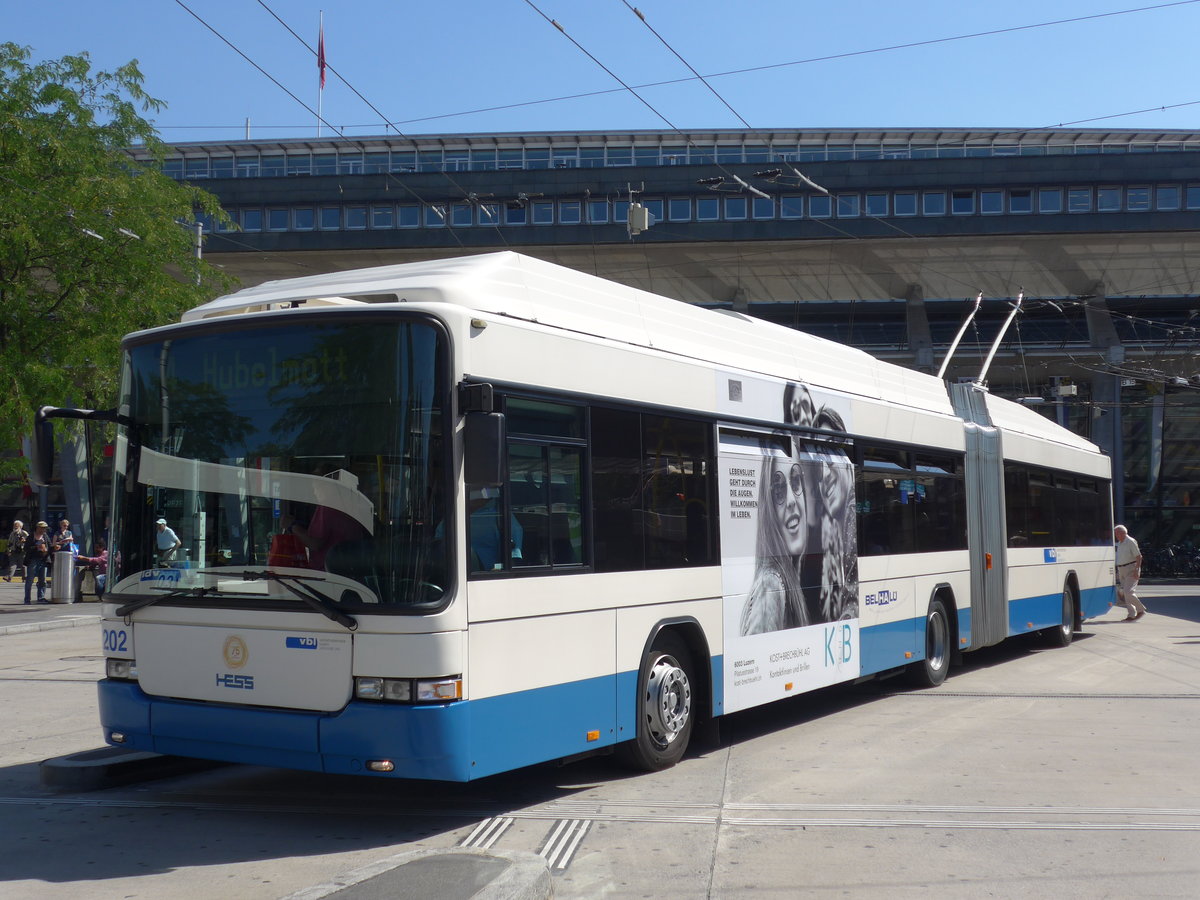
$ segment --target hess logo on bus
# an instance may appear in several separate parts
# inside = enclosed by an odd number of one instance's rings
[[[231,669],[241,669],[247,664],[249,655],[245,641],[237,635],[230,635],[224,642],[222,654],[226,666]],[[237,689],[254,690],[254,678],[250,675],[226,673],[217,673],[215,677],[216,686]]]

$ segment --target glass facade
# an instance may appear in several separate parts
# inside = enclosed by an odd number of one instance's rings
[[[646,134],[633,143],[611,142],[595,135],[563,136],[528,136],[519,148],[505,144],[502,138],[474,139],[456,148],[454,134],[438,139],[441,146],[413,148],[411,141],[402,149],[378,145],[367,150],[334,148],[312,152],[261,152],[248,148],[232,157],[227,150],[181,149],[178,156],[165,160],[162,171],[176,179],[237,178],[421,172],[495,171],[501,169],[542,170],[546,169],[833,162],[868,160],[945,159],[1026,156],[1053,156],[1200,151],[1200,135],[1181,135],[1186,139],[1122,140],[1108,132],[1100,145],[1052,131],[1031,133],[1021,142],[983,135],[968,139],[902,140],[885,137],[877,140],[823,140],[801,134],[767,143],[752,133],[722,136],[713,141],[698,137],[691,144],[681,144],[679,134]]]

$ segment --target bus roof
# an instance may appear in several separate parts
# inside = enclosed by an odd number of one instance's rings
[[[518,319],[700,360],[715,365],[828,387],[853,395],[955,416],[944,382],[935,377],[875,359],[864,351],[735,312],[705,309],[511,251],[504,251],[272,281],[218,298],[184,313],[183,322],[299,306],[405,302],[454,305],[473,311]],[[988,406],[1006,428],[1082,449],[1095,450],[1093,445],[1031,410],[990,396]]]

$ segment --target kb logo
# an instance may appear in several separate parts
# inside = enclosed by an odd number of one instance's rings
[[[852,661],[853,655],[852,627],[848,624],[844,623],[840,625],[827,626],[824,633],[825,653],[824,663],[826,667],[845,665]]]

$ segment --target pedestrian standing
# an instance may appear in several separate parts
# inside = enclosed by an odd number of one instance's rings
[[[70,523],[68,519],[64,518],[60,520],[58,529],[51,537],[52,542],[58,545],[58,549],[63,550],[74,550],[74,536],[70,528]]]
[[[26,543],[30,535],[23,527],[23,522],[19,520],[14,520],[11,534],[7,537],[7,560],[4,580],[11,583],[18,567],[23,565],[23,561]]]
[[[177,551],[182,544],[174,531],[169,527],[166,519],[161,517],[156,520],[156,541],[157,557],[159,564],[163,564],[174,559]]]
[[[46,576],[51,560],[51,554],[57,547],[53,543],[48,533],[48,526],[46,522],[40,521],[35,524],[35,531],[27,539],[24,559],[25,571],[24,604],[31,604],[31,591],[35,578],[38,586],[37,603],[47,603],[45,596]]]
[[[1117,525],[1114,529],[1114,539],[1116,546],[1116,561],[1118,582],[1126,604],[1128,614],[1124,621],[1130,622],[1141,618],[1148,612],[1136,594],[1136,588],[1141,574],[1142,556],[1138,543],[1129,533],[1125,525]]]

